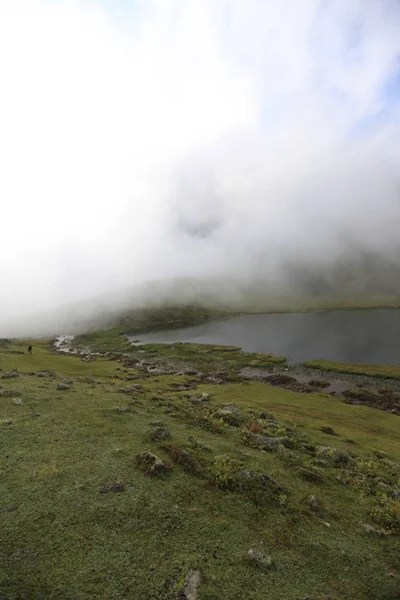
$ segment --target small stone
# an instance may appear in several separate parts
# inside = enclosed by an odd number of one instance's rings
[[[308,504],[311,509],[315,511],[319,509],[320,507],[320,505],[318,501],[315,496],[316,495],[311,495],[308,500]]]
[[[389,458],[389,455],[383,451],[377,450],[376,451],[375,449],[374,454],[380,460]]]
[[[338,436],[338,435],[334,430],[333,428],[329,427],[321,427],[321,431],[325,433],[326,434],[334,436]]]
[[[84,380],[86,383],[93,384],[95,383],[95,380],[93,378],[89,377],[85,377]]]
[[[57,389],[58,391],[62,391],[71,390],[72,388],[72,386],[68,384],[64,383],[58,383],[57,385]]]
[[[259,416],[260,419],[265,419],[271,421],[276,421],[276,418],[271,414],[265,411],[263,411]]]
[[[248,558],[255,564],[264,569],[269,569],[272,565],[272,560],[271,556],[267,555],[265,555],[260,551],[256,549],[250,549],[247,554]]]
[[[201,572],[198,570],[190,570],[188,574],[185,579],[184,588],[179,593],[179,600],[198,600],[198,590],[200,586],[202,581]]]
[[[6,379],[19,378],[19,373],[16,371],[13,371],[6,373],[1,376],[2,379]]]
[[[125,485],[121,483],[113,483],[105,485],[101,488],[100,493],[105,493],[110,492],[117,493],[124,492],[125,490]]]
[[[6,419],[2,421],[2,424],[5,425],[10,426],[8,425],[13,425],[13,421],[11,420]]]
[[[168,472],[169,468],[162,460],[153,453],[149,451],[144,451],[138,455],[137,460],[138,464],[147,475],[154,476],[163,476]]]
[[[12,512],[16,511],[18,507],[16,506],[18,505],[12,504],[8,506],[7,509],[8,512]]]
[[[12,400],[13,404],[20,406],[24,405],[22,400],[18,398],[15,398]]]
[[[374,533],[376,532],[376,528],[373,526],[369,524],[363,524],[362,526],[364,531],[367,533]]]
[[[151,436],[151,440],[154,441],[163,441],[169,439],[171,436],[171,434],[167,427],[159,427],[152,432]]]
[[[321,472],[315,468],[300,468],[298,472],[305,480],[316,483],[321,483],[325,480]]]

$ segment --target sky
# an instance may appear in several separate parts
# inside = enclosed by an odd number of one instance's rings
[[[246,282],[252,275],[277,286],[283,260],[297,261],[301,265],[329,265],[348,251],[348,245],[393,258],[400,249],[400,5],[397,0],[93,0],[0,0],[0,190],[1,222],[0,249],[0,325],[30,311],[45,310],[143,281],[194,276],[233,277]]]

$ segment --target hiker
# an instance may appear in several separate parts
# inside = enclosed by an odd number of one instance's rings
[[[32,354],[32,345],[29,345],[28,349],[28,353],[31,354]]]

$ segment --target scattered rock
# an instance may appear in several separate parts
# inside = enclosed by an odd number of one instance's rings
[[[311,495],[308,499],[307,503],[310,509],[314,511],[315,511],[319,510],[320,506],[320,504],[315,496],[316,495]]]
[[[135,391],[141,392],[145,390],[144,389],[143,385],[139,384],[135,384],[131,386],[131,389]]]
[[[4,425],[10,426],[8,425],[13,425],[13,421],[8,419],[5,419],[0,422]]]
[[[288,436],[274,437],[267,437],[260,434],[254,433],[244,430],[242,433],[241,438],[244,443],[252,447],[272,452],[273,451],[277,451],[281,445],[285,446],[290,445],[290,440]]]
[[[183,589],[179,591],[178,596],[178,600],[198,600],[198,591],[202,581],[201,572],[198,570],[190,570],[187,576],[186,576]]]
[[[14,504],[12,504],[8,506],[6,510],[8,511],[6,512],[13,512],[17,510],[18,506]]]
[[[362,526],[363,530],[367,533],[376,533],[376,531],[377,531],[375,527],[369,524],[363,524]]]
[[[57,385],[57,389],[58,391],[62,391],[71,390],[72,388],[73,387],[69,384],[65,383],[58,383]]]
[[[85,377],[84,379],[85,383],[92,384],[96,383],[95,382],[95,380],[93,378],[89,377]]]
[[[377,458],[381,460],[384,459],[388,459],[389,457],[389,455],[383,451],[377,450],[376,451],[375,449],[374,454]]]
[[[14,370],[14,371],[9,372],[2,375],[1,378],[2,379],[8,379],[19,378],[20,376],[18,372]]]
[[[338,448],[322,446],[318,448],[316,456],[323,459],[328,461],[332,466],[337,467],[348,466],[354,464],[355,460],[345,451],[338,449]]]
[[[22,400],[18,398],[15,398],[12,400],[13,404],[20,406],[24,405]]]
[[[121,388],[117,391],[120,393],[127,394],[131,394],[136,390],[134,390],[130,387],[126,388]]]
[[[327,381],[314,379],[309,381],[308,384],[309,385],[313,387],[317,387],[322,389],[325,388],[329,387],[330,383],[328,382]]]
[[[144,451],[138,455],[137,460],[139,466],[141,467],[145,474],[152,476],[162,476],[166,475],[169,470],[169,466],[166,464],[158,457],[150,451]]]
[[[321,427],[321,431],[325,433],[326,434],[334,436],[338,436],[338,435],[334,430],[334,429],[328,426]]]
[[[167,427],[160,427],[156,429],[151,433],[151,440],[155,442],[161,441],[165,441],[171,437],[171,433]]]
[[[190,444],[193,448],[197,448],[206,452],[211,452],[211,450],[207,445],[202,442],[198,440],[193,437],[189,437],[188,440]]]
[[[245,418],[243,413],[240,408],[233,403],[226,405],[216,411],[215,416],[216,418],[220,418],[226,423],[231,426],[238,427],[244,422]]]
[[[288,375],[276,373],[265,378],[265,382],[271,385],[278,386],[284,386],[291,385],[297,382],[295,378]]]
[[[305,467],[298,469],[298,472],[301,476],[304,479],[310,482],[317,483],[322,483],[324,480],[323,474],[318,470],[315,468],[303,468]]]
[[[119,414],[132,413],[132,414],[137,412],[135,408],[131,407],[115,407],[113,410],[114,413]]]
[[[274,422],[276,421],[276,418],[271,414],[265,411],[263,411],[259,416],[260,419],[263,419],[268,420]]]
[[[117,493],[124,492],[125,490],[125,485],[122,483],[116,482],[109,484],[105,485],[101,488],[100,493],[106,493],[110,492]]]
[[[195,457],[191,455],[189,451],[183,448],[172,446],[169,450],[172,460],[178,464],[182,467],[184,471],[194,474],[198,474],[202,470],[201,466],[199,462]]]
[[[273,563],[271,556],[265,555],[260,551],[252,548],[247,552],[247,556],[252,563],[263,569],[270,569]]]

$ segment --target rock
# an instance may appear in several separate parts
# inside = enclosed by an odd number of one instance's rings
[[[317,379],[313,380],[308,381],[308,385],[313,386],[311,387],[325,388],[329,387],[330,383],[326,381],[322,380],[318,380]]]
[[[139,384],[135,384],[131,386],[131,389],[135,391],[144,391],[144,389],[143,385]]]
[[[152,432],[151,436],[151,440],[156,442],[159,441],[163,441],[169,439],[171,436],[171,434],[167,427],[159,427]]]
[[[95,380],[93,378],[89,377],[85,377],[84,379],[85,383],[92,384],[96,383],[95,382]]]
[[[41,371],[40,371],[36,373],[36,376],[40,378],[47,378],[48,376],[47,372]]]
[[[18,507],[16,506],[18,505],[12,504],[8,506],[6,510],[8,511],[6,512],[12,512],[16,511]]]
[[[303,468],[305,467],[298,469],[298,472],[301,476],[304,479],[311,482],[316,483],[321,483],[325,480],[321,472],[315,468]]]
[[[190,444],[193,448],[197,448],[206,452],[211,452],[210,448],[205,444],[202,442],[198,440],[193,437],[189,437],[188,440]]]
[[[245,418],[241,410],[237,407],[233,405],[226,405],[219,409],[215,413],[215,417],[222,419],[226,423],[234,427],[239,427],[243,422]]]
[[[314,495],[312,495],[308,498],[308,502],[307,502],[310,509],[316,511],[320,508],[320,505],[317,499]]]
[[[392,498],[396,500],[400,500],[400,487],[396,487],[391,489],[388,495]]]
[[[178,596],[178,600],[198,600],[198,591],[202,581],[201,572],[198,570],[190,570],[185,579],[184,585],[183,589],[179,592]]]
[[[23,404],[23,401],[21,400],[22,399],[16,398],[12,400],[13,404],[20,406],[24,405]]]
[[[325,433],[326,434],[334,436],[338,436],[338,435],[334,430],[334,429],[328,426],[329,427],[323,426],[325,427],[321,427],[321,431]]]
[[[206,401],[210,400],[211,396],[211,394],[205,392],[203,393],[202,394],[200,398],[202,401]]]
[[[367,533],[375,533],[377,531],[375,527],[369,524],[363,524],[362,526],[363,530]]]
[[[113,410],[114,413],[119,414],[133,413],[137,413],[136,409],[132,407],[115,407]]]
[[[115,482],[110,484],[105,485],[101,488],[100,493],[106,493],[110,492],[117,493],[124,492],[125,490],[125,485],[122,483]]]
[[[0,396],[6,397],[8,398],[21,397],[22,395],[22,393],[18,391],[14,390],[0,390]]]
[[[279,437],[267,437],[260,434],[254,433],[244,430],[241,437],[243,442],[248,445],[259,449],[273,452],[278,450],[280,445],[287,446],[285,445],[290,445],[289,437],[285,436]]]
[[[202,470],[199,462],[196,458],[191,455],[189,451],[184,448],[176,447],[171,447],[170,451],[172,459],[182,467],[184,471],[194,474],[198,473]]]
[[[272,564],[273,564],[271,556],[265,555],[260,551],[252,548],[247,553],[248,557],[252,563],[263,569],[267,569],[271,568]]]
[[[346,452],[337,448],[331,447],[320,446],[317,450],[316,456],[323,459],[328,461],[331,465],[335,467],[348,466],[354,464],[355,460]]]
[[[138,455],[137,460],[139,466],[141,467],[145,474],[152,476],[163,476],[168,473],[169,468],[162,460],[150,451],[144,451]]]
[[[259,416],[260,419],[264,419],[275,422],[276,420],[276,418],[271,414],[265,411],[263,411]]]
[[[292,384],[296,383],[296,379],[295,378],[288,375],[276,373],[265,378],[265,382],[271,385],[280,386],[292,385]]]
[[[58,383],[57,385],[57,389],[58,391],[62,391],[71,390],[72,388],[72,386],[68,384],[64,383]]]
[[[12,420],[4,419],[6,420],[2,420],[1,423],[4,425],[8,425],[6,426],[13,425],[13,421]]]
[[[377,450],[376,451],[375,449],[374,454],[380,460],[389,458],[389,455],[383,451]]]
[[[19,378],[19,373],[16,371],[13,371],[6,373],[1,376],[1,379],[6,379]]]

